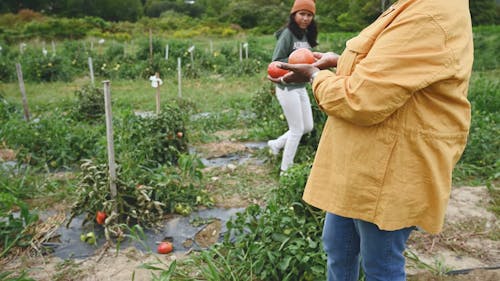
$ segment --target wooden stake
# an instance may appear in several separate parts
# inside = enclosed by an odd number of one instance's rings
[[[248,43],[245,42],[243,45],[243,47],[245,50],[245,58],[248,59]]]
[[[91,83],[93,86],[94,84],[94,76],[93,65],[92,58],[90,57],[88,57],[88,64],[90,73]]]
[[[52,41],[52,55],[55,56],[56,54],[56,48],[55,43],[56,42]]]
[[[243,44],[239,43],[239,57],[240,63],[242,60],[242,45]]]
[[[160,113],[160,83],[159,81],[157,82],[156,95],[156,114],[159,115]],[[159,80],[160,79],[160,75],[157,71],[155,75],[158,80]]]
[[[152,64],[153,58],[153,50],[152,35],[152,31],[153,30],[149,29],[149,44],[150,56],[150,60]]]
[[[194,67],[194,53],[195,47],[193,44],[192,46],[188,48],[188,52],[190,53],[191,63],[192,67]]]
[[[24,116],[25,120],[29,122],[30,120],[30,114],[28,106],[25,88],[22,71],[21,65],[20,63],[16,63],[16,70],[18,78],[20,90],[22,95],[23,106],[24,110]]]
[[[182,74],[181,69],[181,59],[179,56],[177,59],[178,64],[177,62],[178,74],[178,97],[180,98],[182,97],[181,84],[181,72]]]
[[[107,145],[108,151],[108,160],[110,180],[110,189],[111,195],[113,199],[117,196],[116,179],[116,168],[115,163],[114,144],[113,135],[112,116],[111,103],[110,84],[110,80],[105,80],[107,81],[103,81],[104,87],[105,110],[106,118]]]

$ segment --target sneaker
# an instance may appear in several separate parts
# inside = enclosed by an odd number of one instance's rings
[[[280,151],[280,149],[277,144],[277,141],[275,140],[269,140],[267,143],[268,147],[269,146],[271,154],[274,155],[278,155]]]

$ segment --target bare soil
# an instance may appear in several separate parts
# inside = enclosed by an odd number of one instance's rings
[[[487,209],[491,199],[486,187],[470,187],[465,186],[453,188],[447,212],[444,232],[438,235],[431,235],[418,231],[414,232],[410,238],[407,262],[408,281],[496,281],[500,280],[500,269],[485,269],[500,266],[500,252],[499,233],[500,225],[495,215]],[[103,246],[97,255],[81,260],[64,260],[48,255],[43,255],[35,250],[16,253],[8,258],[0,261],[0,271],[27,272],[30,277],[40,281],[69,280],[89,281],[120,280],[152,280],[152,274],[160,274],[149,269],[140,268],[145,264],[153,264],[159,268],[167,269],[173,260],[185,258],[189,253],[174,253],[167,255],[158,255],[154,253],[143,253],[133,248],[117,251],[111,247]],[[205,145],[196,148],[206,157],[219,157],[230,153],[247,151],[243,144],[227,140]],[[217,196],[219,205],[227,207],[241,207],[260,200],[260,198],[252,198],[252,192],[244,192],[229,194],[222,192]],[[221,221],[214,221],[208,225],[194,237],[197,243],[209,246],[216,242],[221,230]],[[210,187],[215,192],[222,187],[232,183],[225,182],[235,179],[223,175],[233,173],[234,168],[221,167],[218,176],[213,176],[214,185]],[[262,171],[262,167],[250,165],[244,168],[255,175],[256,180],[271,181],[269,174]],[[461,274],[451,275],[444,275],[451,270]],[[229,139],[230,133],[220,133]]]

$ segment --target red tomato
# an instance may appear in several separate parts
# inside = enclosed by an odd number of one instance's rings
[[[99,211],[97,211],[96,218],[97,223],[101,225],[104,224],[106,217],[107,217],[105,212]]]
[[[288,61],[291,64],[311,64],[315,62],[316,60],[311,50],[310,50],[306,48],[299,48],[291,53],[289,56]]]
[[[289,70],[282,69],[276,66],[281,62],[277,61],[272,61],[268,66],[267,73],[268,71],[269,76],[271,76],[273,78],[277,78],[282,76],[289,72],[287,71]]]
[[[160,243],[157,248],[157,252],[160,254],[167,254],[173,251],[173,247],[172,243],[163,241],[163,242]]]

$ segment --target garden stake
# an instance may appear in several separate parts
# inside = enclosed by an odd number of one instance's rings
[[[50,42],[52,43],[52,55],[55,56],[56,54],[56,49],[55,42],[54,41]]]
[[[243,47],[245,50],[245,59],[248,59],[248,44],[246,41],[244,44],[243,42]]]
[[[194,53],[195,47],[193,44],[192,46],[188,48],[188,52],[190,53],[191,63],[192,67],[194,67]]]
[[[90,74],[91,83],[94,87],[94,74],[93,67],[92,58],[90,57],[88,57],[88,63]]]
[[[242,56],[242,45],[240,42],[238,48],[239,46],[239,59],[241,63],[243,59]]]
[[[103,81],[104,87],[105,110],[106,118],[106,122],[107,142],[108,152],[109,172],[110,188],[112,199],[116,197],[117,193],[116,184],[116,171],[115,162],[113,133],[112,118],[111,103],[110,84],[110,80],[105,80],[107,81]]]
[[[29,122],[30,120],[30,115],[27,100],[25,88],[22,71],[21,65],[20,63],[16,63],[16,68],[19,84],[20,89],[22,96],[23,106],[24,110],[24,114],[25,120]]]
[[[149,45],[150,61],[152,65],[153,59],[153,50],[152,35],[152,31],[153,30],[149,29]]]
[[[179,56],[177,60],[178,64],[177,62],[178,74],[178,97],[180,98],[182,97],[181,84],[181,59]]]
[[[155,76],[156,76],[157,81],[158,81],[156,89],[156,114],[159,115],[160,113],[160,91],[161,81],[159,72],[156,72]]]

